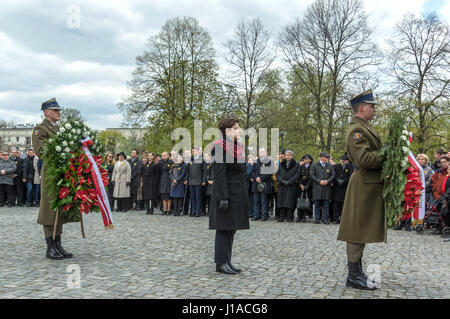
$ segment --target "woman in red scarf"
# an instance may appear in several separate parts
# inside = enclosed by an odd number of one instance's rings
[[[237,229],[249,229],[248,210],[248,195],[246,177],[246,167],[243,147],[238,140],[239,132],[240,128],[237,120],[233,118],[225,118],[220,121],[219,128],[223,137],[215,141],[211,152],[212,166],[213,185],[211,197],[211,213],[209,217],[209,229],[216,229],[215,246],[215,255],[216,271],[221,273],[230,274],[235,274],[241,271],[238,267],[234,266],[231,262],[232,249],[234,237]]]

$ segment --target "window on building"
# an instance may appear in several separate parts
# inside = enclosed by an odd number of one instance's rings
[[[16,137],[16,142],[19,142],[20,138],[18,137]]]
[[[26,137],[26,144],[29,145],[31,144],[31,137]]]

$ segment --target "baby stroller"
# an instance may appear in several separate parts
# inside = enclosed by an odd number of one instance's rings
[[[417,225],[416,230],[417,233],[422,234],[424,231],[424,227],[428,229],[437,227],[442,226],[442,233],[445,235],[450,235],[450,227],[445,225],[445,220],[444,222],[445,214],[445,208],[441,205],[443,201],[443,197],[442,197],[432,205],[427,202],[426,203],[425,215],[423,221],[423,225]],[[437,210],[441,207],[440,211]]]

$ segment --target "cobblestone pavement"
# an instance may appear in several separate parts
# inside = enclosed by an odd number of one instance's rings
[[[85,216],[86,239],[82,239],[79,223],[65,224],[62,243],[66,249],[75,254],[74,258],[56,261],[45,258],[45,244],[41,225],[36,224],[37,208],[4,208],[0,209],[0,236],[1,240],[0,263],[0,298],[450,298],[450,243],[444,243],[440,237],[427,234],[421,235],[411,232],[388,230],[388,243],[370,244],[366,246],[364,260],[365,267],[370,264],[379,264],[381,271],[381,287],[375,291],[362,291],[345,287],[346,271],[345,243],[336,240],[338,225],[315,225],[311,223],[278,223],[272,219],[267,222],[251,221],[250,230],[238,231],[235,238],[233,263],[242,268],[243,272],[234,276],[216,273],[213,258],[215,232],[208,229],[208,218],[178,217],[160,215],[159,210],[153,215],[145,215],[143,211],[136,212],[114,213],[115,230],[104,230],[100,215],[95,213]],[[80,270],[81,288],[74,288],[67,284],[72,273],[69,265],[78,265]]]

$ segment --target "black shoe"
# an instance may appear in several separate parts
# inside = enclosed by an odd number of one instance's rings
[[[328,221],[327,219],[324,223],[327,225],[331,224],[330,223],[329,219]]]
[[[263,218],[262,217],[261,222],[264,222],[268,220],[267,218]]]
[[[217,263],[216,268],[216,272],[227,274],[234,275],[238,272],[233,271],[228,265],[229,264],[218,265]]]
[[[4,203],[2,203],[1,202],[0,207],[4,207]]]
[[[336,224],[340,224],[340,221],[339,220],[335,220],[331,223]]]
[[[61,244],[61,235],[57,235],[56,237],[55,235],[55,247],[61,255],[65,258],[72,258],[73,256],[74,255],[65,251]]]
[[[354,263],[349,262],[348,265],[349,270],[347,279],[346,284],[347,287],[352,287],[357,289],[366,290],[375,290],[376,288],[375,286],[371,287],[368,286],[367,279],[360,269],[360,261],[356,261],[358,262],[352,262]]]
[[[314,224],[320,224],[320,220],[317,220],[317,218],[314,222]]]
[[[13,204],[8,204],[7,207],[10,208],[14,206]]]
[[[302,223],[306,223],[307,221],[305,217],[302,219],[301,220]]]
[[[151,214],[149,209],[148,211],[147,209],[146,214]]]
[[[32,204],[29,202],[27,202],[26,205],[26,207],[32,207]]]
[[[236,267],[230,263],[228,263],[229,268],[235,272],[237,273],[241,272],[241,269],[240,269]]]
[[[256,221],[262,219],[259,217],[256,217],[252,218],[252,221]]]
[[[49,238],[45,238],[47,245],[46,257],[50,259],[57,260],[62,260],[64,257],[57,249],[55,245],[55,242],[52,237],[47,237]]]

